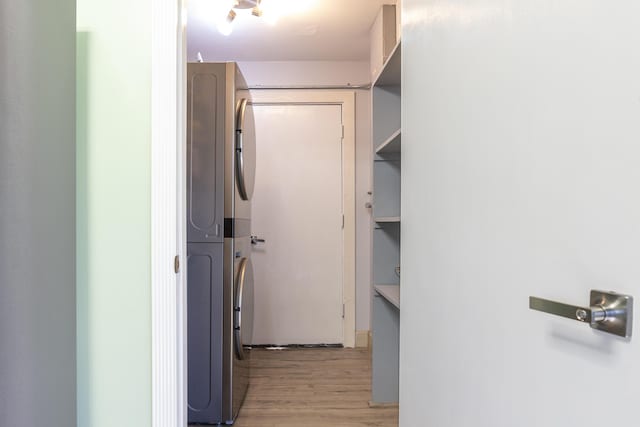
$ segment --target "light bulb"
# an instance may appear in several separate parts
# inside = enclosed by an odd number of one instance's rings
[[[230,35],[233,29],[232,24],[237,15],[233,9],[230,9],[226,17],[223,21],[218,22],[217,27],[219,32],[226,36]]]
[[[229,35],[232,30],[231,22],[234,20],[236,14],[233,8],[235,5],[235,0],[216,0],[207,2],[211,8],[211,14],[212,22],[219,32],[225,35]]]
[[[231,22],[225,21],[223,22],[218,23],[217,28],[220,33],[225,36],[229,36],[232,32],[233,28]]]

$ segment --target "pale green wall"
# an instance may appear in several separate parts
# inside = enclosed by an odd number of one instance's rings
[[[151,0],[122,1],[77,0],[78,47],[77,54],[77,126],[78,136],[77,159],[77,222],[78,280],[77,287],[78,347],[78,427],[149,427],[151,423],[151,336],[150,303],[150,24]]]

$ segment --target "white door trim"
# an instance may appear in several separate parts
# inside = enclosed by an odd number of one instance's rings
[[[343,233],[343,300],[344,308],[343,331],[343,346],[351,348],[355,346],[355,92],[351,91],[303,90],[257,90],[251,90],[252,104],[257,105],[271,104],[298,105],[316,105],[320,104],[341,105],[342,121],[344,128],[344,134],[342,147],[343,189],[343,214],[345,219]]]
[[[152,6],[151,55],[151,268],[151,337],[152,427],[181,427],[187,425],[186,340],[186,284],[185,268],[181,267],[177,275],[174,270],[174,258],[177,254],[182,265],[186,262],[185,177],[185,166],[186,70],[186,13],[183,0],[157,0]]]

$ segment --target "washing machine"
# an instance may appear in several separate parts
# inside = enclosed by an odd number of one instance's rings
[[[253,325],[253,295],[254,283],[251,259],[251,201],[255,178],[255,129],[252,107],[246,84],[235,63],[189,63],[188,68],[187,151],[187,234],[188,270],[187,277],[188,299],[188,421],[192,424],[232,424],[239,412],[249,385],[250,369],[249,365]]]

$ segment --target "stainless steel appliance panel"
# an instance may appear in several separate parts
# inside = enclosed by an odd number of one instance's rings
[[[256,150],[255,141],[255,127],[253,113],[253,106],[249,103],[249,99],[245,97],[239,100],[236,114],[237,118],[236,120],[235,163],[237,187],[241,200],[246,201],[251,200],[253,193],[255,182]]]
[[[247,392],[249,384],[250,370],[250,348],[247,344],[251,342],[253,325],[253,273],[250,261],[251,250],[250,235],[244,235],[233,238],[225,239],[225,250],[232,249],[224,254],[234,258],[225,260],[233,263],[233,275],[227,283],[232,283],[233,301],[242,300],[242,309],[239,313],[243,331],[241,336],[246,340],[243,344],[238,342],[238,334],[232,334],[228,343],[230,347],[225,354],[229,363],[231,377],[226,386],[231,398],[228,403],[230,413],[233,418],[237,417]],[[237,324],[236,309],[236,304],[232,304],[233,309],[228,318],[234,331]],[[244,293],[237,295],[238,285],[242,286]],[[242,345],[242,354],[238,355],[237,346]]]
[[[234,105],[227,104],[226,125],[232,129],[231,139],[227,139],[227,145],[225,149],[225,206],[224,210],[225,218],[251,219],[251,197],[255,175],[255,124],[253,108],[250,97],[250,93],[246,90],[246,84],[236,65],[229,63],[227,67],[227,95],[229,99],[233,98]],[[237,151],[238,138],[241,134],[241,150]],[[239,184],[238,175],[243,178],[243,184]],[[238,166],[242,163],[242,171]]]
[[[188,92],[189,122],[188,208],[188,251],[197,256],[189,263],[188,286],[196,286],[189,295],[189,423],[210,424],[231,424],[237,416],[247,391],[249,380],[249,349],[244,343],[250,343],[253,323],[253,276],[250,262],[251,246],[250,239],[251,197],[255,175],[255,130],[253,112],[244,81],[235,63],[206,64],[198,63],[187,66],[191,85]],[[234,292],[238,285],[243,290],[236,300],[241,302],[234,326]],[[210,252],[215,246],[216,256],[202,256],[198,245],[207,246]],[[234,335],[238,335],[240,351],[235,351],[236,344]],[[233,333],[237,324],[239,333]],[[198,101],[201,95],[207,99]]]
[[[223,274],[222,269],[223,243],[187,243],[188,265],[187,289],[188,317],[188,396],[189,422],[216,423],[222,421],[222,401],[223,353],[221,343],[224,335],[223,322]]]
[[[253,336],[254,285],[254,279],[252,262],[250,257],[242,257],[237,263],[237,270],[235,276],[234,305],[234,344],[235,354],[238,359],[242,360],[247,359]]]
[[[224,203],[224,160],[225,138],[225,96],[226,68],[225,64],[210,64],[200,63],[188,65],[187,139],[187,238],[189,242],[223,242]]]

